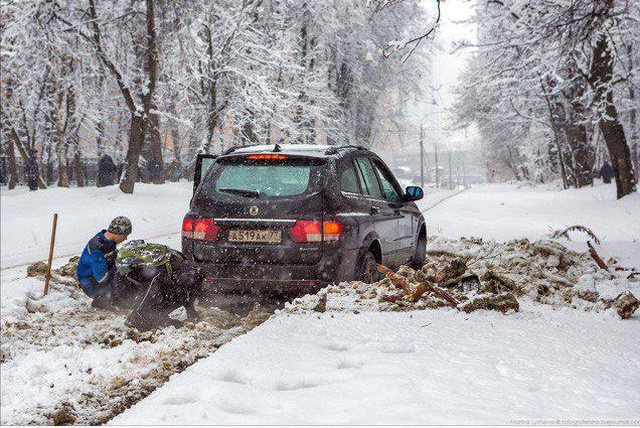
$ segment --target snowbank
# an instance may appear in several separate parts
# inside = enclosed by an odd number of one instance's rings
[[[640,418],[640,359],[640,332],[637,318],[630,322],[568,310],[554,311],[547,307],[533,306],[518,314],[507,316],[482,311],[469,314],[446,310],[399,313],[367,312],[356,314],[350,312],[276,316],[246,335],[235,339],[210,357],[197,363],[171,380],[167,385],[111,421],[115,425],[152,424],[505,424],[523,420],[616,420]]]
[[[2,233],[0,252],[0,263],[3,269],[38,260],[45,260],[48,256],[52,219],[55,212],[59,214],[55,253],[56,257],[79,254],[90,237],[102,228],[106,228],[111,220],[118,215],[124,215],[130,217],[133,223],[132,239],[174,234],[180,231],[182,218],[187,211],[192,192],[192,183],[191,182],[167,183],[163,185],[136,184],[135,194],[130,195],[124,194],[115,186],[100,188],[93,187],[77,188],[54,188],[33,192],[20,188],[9,191],[3,186],[0,195],[0,226]]]

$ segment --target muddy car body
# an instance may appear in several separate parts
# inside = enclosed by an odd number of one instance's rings
[[[183,222],[182,249],[186,257],[201,264],[206,273],[205,290],[242,293],[289,292],[296,294],[311,292],[333,282],[358,279],[371,281],[376,278],[375,262],[392,267],[407,263],[420,263],[424,258],[426,242],[426,228],[424,218],[413,201],[422,198],[422,189],[412,186],[403,191],[389,169],[376,154],[360,147],[342,147],[311,145],[262,145],[231,149],[221,156],[199,155],[194,178],[194,194]]]

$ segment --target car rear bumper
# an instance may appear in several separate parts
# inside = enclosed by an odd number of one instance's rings
[[[230,292],[263,294],[267,292],[280,293],[307,293],[316,291],[333,281],[335,269],[331,269],[331,265],[320,263],[313,265],[277,265],[239,264],[222,264],[202,263],[202,267],[205,273],[205,278],[203,286],[205,291],[228,293]]]
[[[253,293],[257,294],[274,293],[282,293],[303,294],[316,292],[330,283],[353,279],[355,263],[352,259],[356,256],[355,252],[345,251],[337,246],[328,251],[317,264],[275,264],[237,263],[216,263],[198,262],[205,274],[203,288],[205,292],[224,293]]]

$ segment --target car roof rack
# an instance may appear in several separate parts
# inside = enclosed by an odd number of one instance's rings
[[[263,144],[251,144],[247,145],[239,145],[233,146],[227,149],[223,152],[222,151],[221,156],[223,156],[232,153],[237,150],[240,149],[255,146],[263,146]],[[273,152],[281,152],[282,150],[280,144],[276,143],[275,142]]]
[[[362,146],[358,145],[343,145],[339,146],[335,145],[337,146],[332,146],[328,148],[325,152],[326,155],[331,155],[336,154],[340,151],[338,150],[351,149],[362,150],[366,150],[366,148]]]
[[[325,150],[324,155],[333,155],[337,154],[341,151],[350,149],[357,150],[367,150],[366,147],[359,145],[355,145],[338,145],[332,146]],[[262,144],[251,144],[249,145],[239,145],[231,147],[222,152],[220,156],[222,156],[230,154],[237,150],[254,146],[265,146]],[[281,152],[283,147],[278,143],[274,144],[273,152]]]

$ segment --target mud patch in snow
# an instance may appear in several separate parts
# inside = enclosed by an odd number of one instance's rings
[[[216,308],[198,307],[201,317],[197,323],[187,322],[184,328],[178,329],[171,327],[153,332],[140,333],[123,325],[127,311],[115,313],[91,308],[90,301],[82,292],[72,278],[54,274],[48,295],[44,297],[38,292],[28,292],[22,297],[11,302],[2,302],[2,315],[0,327],[2,359],[0,368],[1,382],[1,424],[77,424],[88,425],[104,423],[140,400],[167,381],[171,375],[180,372],[198,360],[209,355],[226,342],[262,323],[270,314],[256,308],[245,320]],[[43,277],[32,277],[24,281],[42,281]]]

